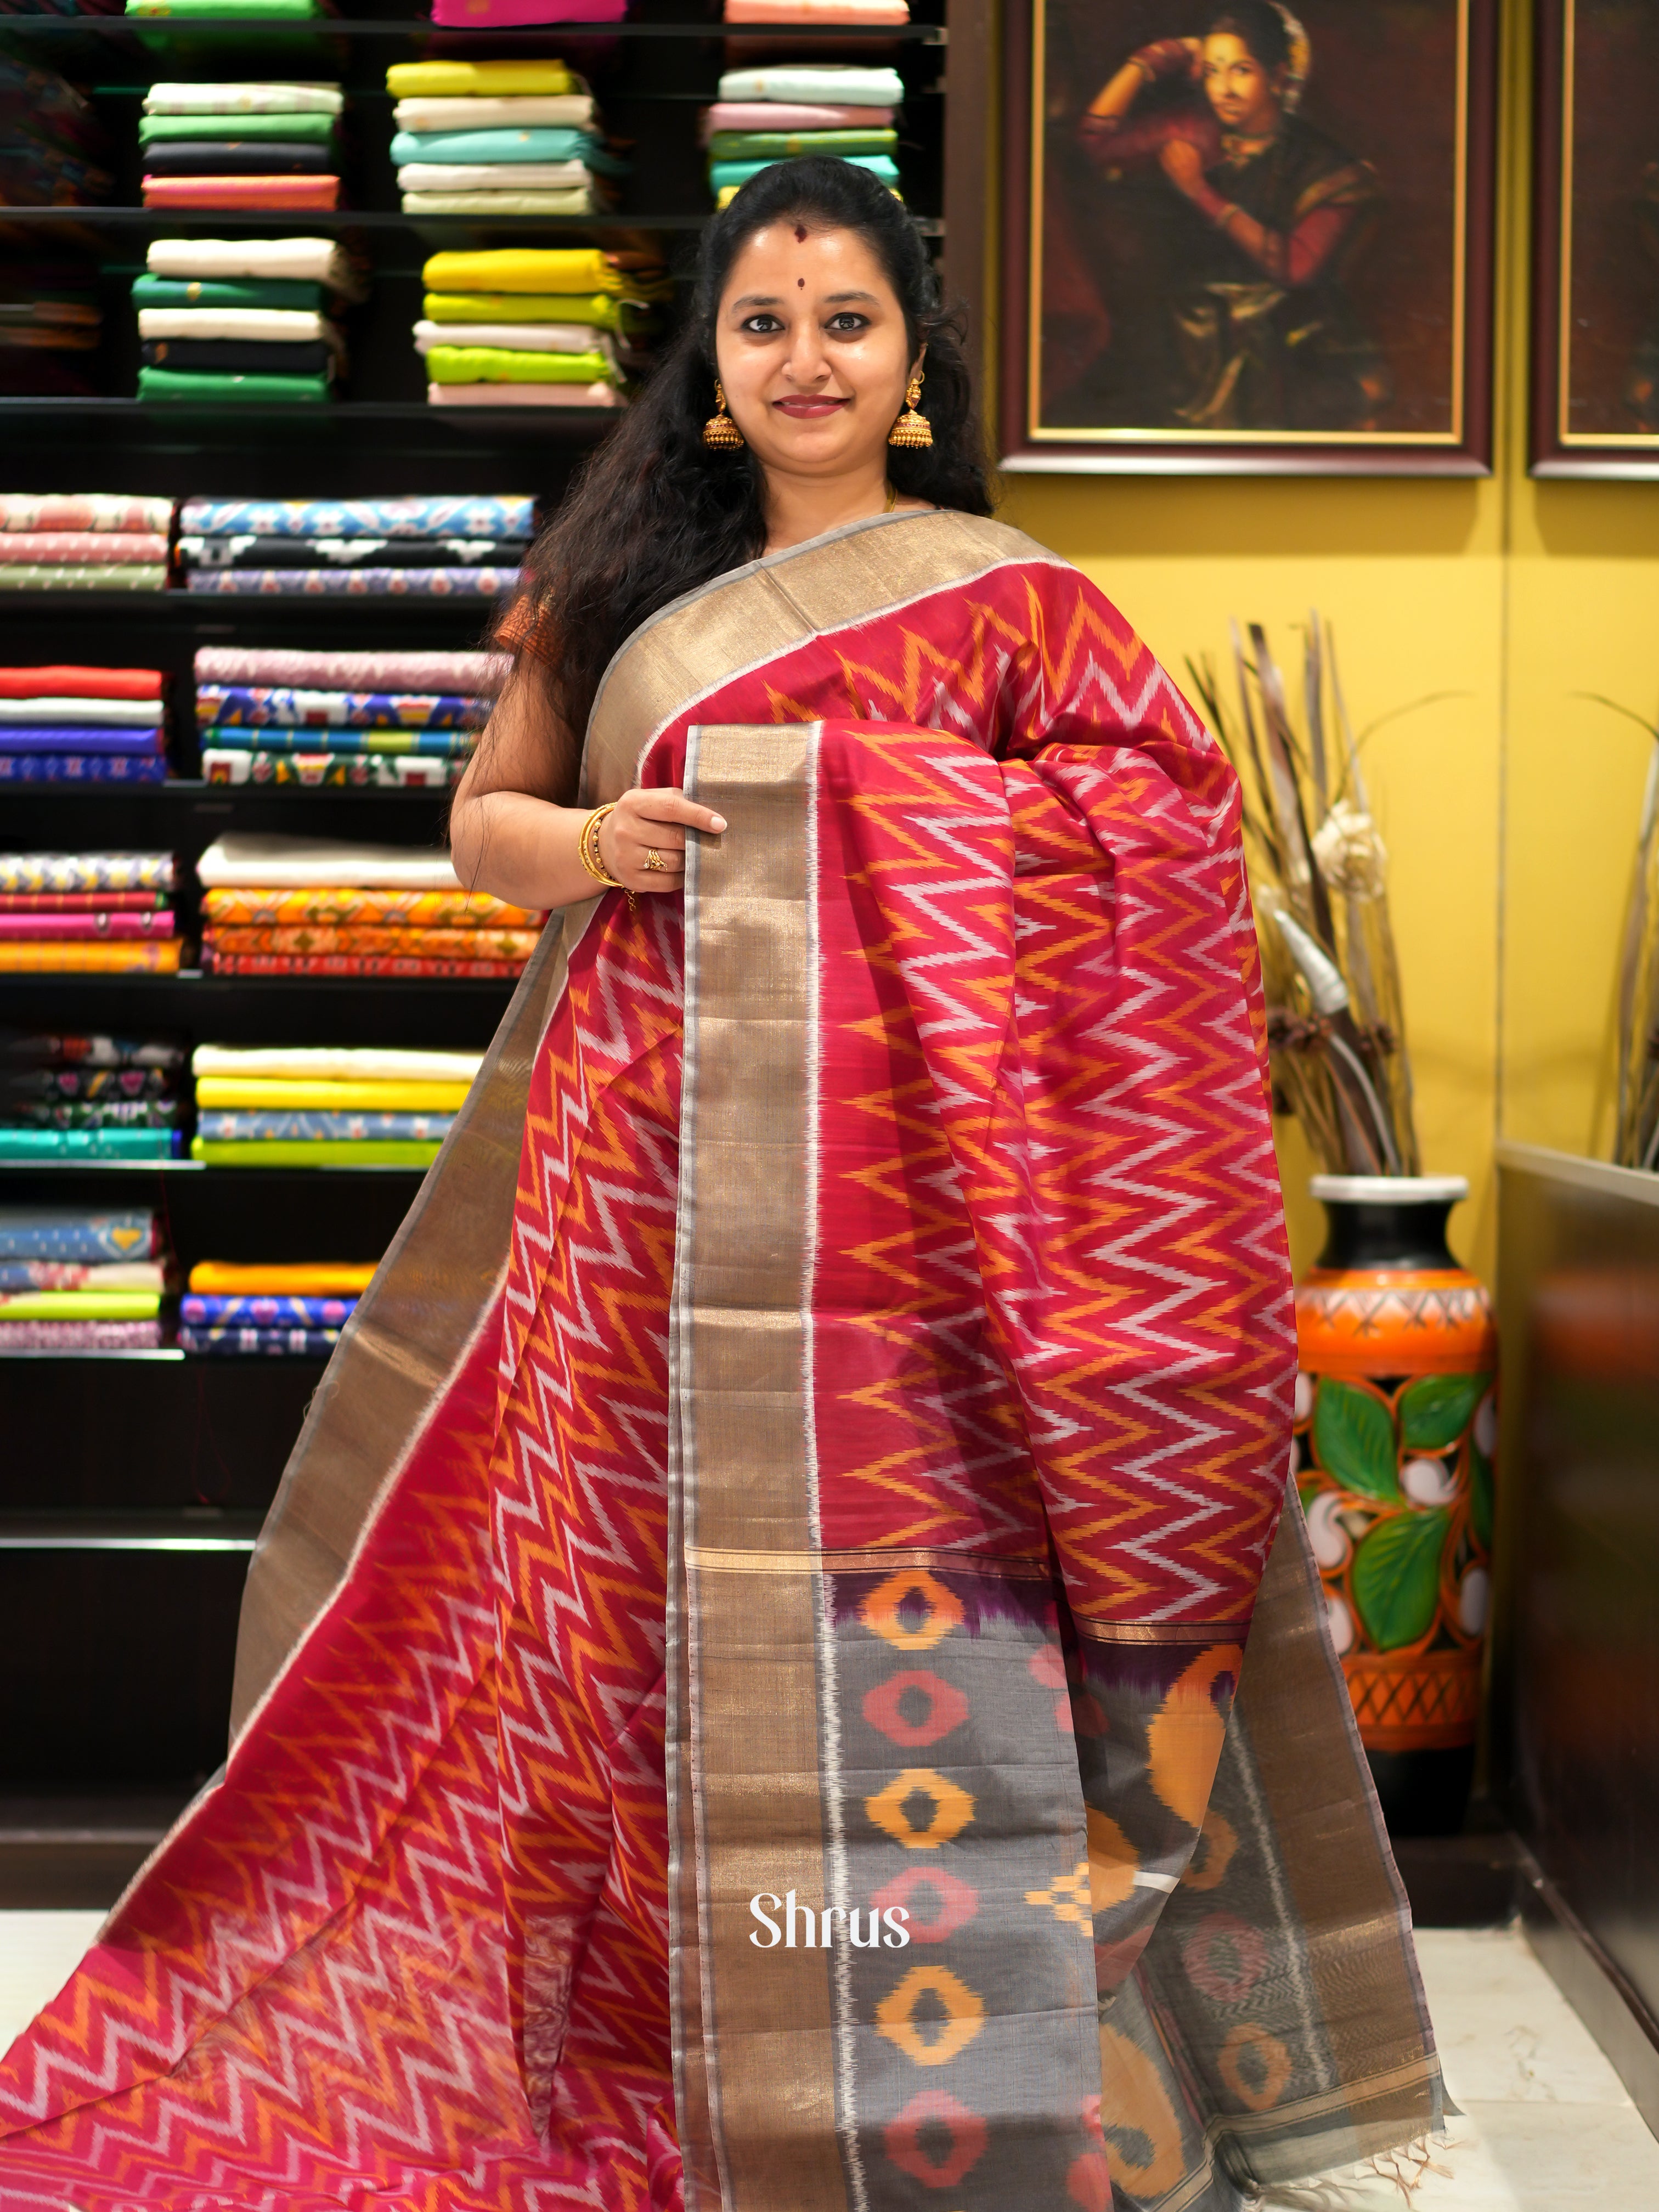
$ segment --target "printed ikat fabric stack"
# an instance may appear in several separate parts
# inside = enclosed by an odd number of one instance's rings
[[[25,852],[0,854],[0,973],[173,974],[179,967],[181,949],[173,908],[176,877],[173,854],[156,852]]]
[[[69,1207],[0,1206],[0,1354],[155,1350],[161,1344],[160,1309],[166,1285],[166,1254],[155,1214],[148,1207],[109,1212]]]
[[[355,596],[370,593],[495,599],[514,590],[536,526],[534,497],[507,495],[336,501],[188,500],[182,509],[178,550],[188,591],[222,595]],[[234,750],[236,728],[331,727],[394,730],[468,734],[477,702],[446,693],[442,704],[428,712],[419,701],[355,708],[337,699],[324,708],[275,701],[212,702],[214,732]],[[230,770],[224,780],[246,780]]]
[[[163,589],[167,584],[171,499],[118,495],[0,493],[0,591],[142,591]]]
[[[209,1356],[328,1357],[374,1274],[375,1263],[302,1262],[270,1264],[205,1261],[191,1269],[188,1290],[180,1303],[178,1342],[187,1353]]]
[[[64,665],[0,668],[0,782],[153,783],[165,781],[167,772],[162,675],[160,671]]]
[[[53,1163],[91,1159],[148,1160],[179,1157],[189,1102],[185,1048],[176,1040],[100,1036],[66,1036],[0,1033],[0,1161]]]

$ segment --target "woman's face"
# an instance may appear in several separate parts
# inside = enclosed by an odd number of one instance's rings
[[[858,234],[842,229],[815,229],[800,222],[781,222],[754,233],[735,258],[720,307],[715,332],[717,368],[732,418],[763,465],[821,479],[854,471],[877,460],[902,407],[912,367],[902,307],[876,255]]]
[[[1283,102],[1283,70],[1268,72],[1237,34],[1217,32],[1203,41],[1203,85],[1212,110],[1224,130],[1246,137],[1268,136],[1278,127]]]

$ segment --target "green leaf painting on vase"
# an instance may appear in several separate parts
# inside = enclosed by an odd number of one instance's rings
[[[1388,1405],[1372,1392],[1327,1376],[1319,1380],[1313,1422],[1313,1443],[1320,1466],[1344,1487],[1365,1498],[1391,1503],[1400,1501],[1395,1422]]]
[[[1401,1437],[1407,1449],[1432,1452],[1446,1449],[1463,1435],[1492,1380],[1490,1374],[1423,1376],[1407,1384],[1400,1395],[1399,1407]]]
[[[1377,1522],[1358,1547],[1351,1571],[1354,1601],[1367,1635],[1380,1651],[1395,1650],[1419,1642],[1434,1625],[1438,1604],[1441,1556],[1452,1516],[1445,1508],[1401,1513]]]

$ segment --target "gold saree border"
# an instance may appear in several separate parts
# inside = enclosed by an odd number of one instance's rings
[[[687,856],[684,1048],[678,1212],[671,1340],[671,1485],[684,1577],[684,1608],[670,1620],[668,1674],[677,1693],[671,1729],[672,1838],[684,1845],[683,1801],[692,1800],[696,1869],[674,1869],[676,2016],[689,2204],[711,2212],[846,2212],[848,2196],[836,2124],[836,2004],[827,1953],[757,1948],[748,1901],[760,1893],[823,1902],[826,1869],[819,1641],[823,1601],[813,1559],[816,1526],[810,1343],[816,991],[811,830],[819,725],[699,727],[689,739],[685,787],[727,817],[728,836],[696,842]],[[692,1981],[702,2051],[689,2054]],[[685,2140],[702,2124],[707,2144]]]
[[[619,647],[602,680],[588,725],[581,774],[583,804],[600,803],[634,786],[647,749],[669,722],[692,711],[711,691],[813,637],[881,616],[1011,563],[1067,568],[1072,565],[1010,526],[942,509],[870,517],[726,573],[677,599],[643,623]]]
[[[565,984],[568,954],[596,908],[588,902],[548,925],[520,979],[469,1095],[371,1282],[346,1324],[306,1416],[252,1555],[240,1614],[230,1724],[233,1746],[298,1654],[307,1634],[347,1580],[355,1558],[434,1407],[467,1358],[500,1293],[508,1255],[529,1088],[543,1035]]]

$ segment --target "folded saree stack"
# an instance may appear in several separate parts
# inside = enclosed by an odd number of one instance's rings
[[[217,973],[263,975],[502,980],[515,979],[534,948],[545,915],[462,890],[447,854],[408,848],[373,846],[276,836],[222,837],[200,857],[196,870],[203,888],[203,966]]]
[[[176,866],[172,854],[145,852],[0,852],[0,973],[176,973],[181,956],[173,904]]]
[[[0,668],[0,781],[160,782],[167,777],[163,680],[160,671],[63,665]]]
[[[295,236],[270,239],[210,240],[158,239],[149,245],[146,270],[132,285],[143,357],[138,377],[138,397],[149,400],[270,403],[325,401],[345,366],[345,345],[337,317],[344,305],[364,296],[358,274],[343,251],[331,240]]]
[[[332,0],[125,0],[124,13],[129,17],[178,19],[186,22],[199,20],[260,21],[315,21],[337,13]]]
[[[832,27],[881,27],[902,24],[910,21],[908,0],[723,0],[723,19],[728,23],[749,25],[821,25]]]
[[[0,207],[61,207],[108,204],[114,185],[108,140],[96,113],[78,91],[55,73],[0,58]]]
[[[607,253],[593,249],[507,248],[490,251],[439,252],[426,261],[424,314],[414,334],[428,373],[428,401],[436,404],[614,406],[622,404],[621,381],[630,344],[653,327],[653,309],[670,290],[660,264],[641,253]]]
[[[778,160],[815,155],[838,156],[867,169],[896,189],[897,111],[903,96],[903,83],[894,68],[792,63],[783,65],[728,70],[719,81],[719,100],[702,118],[702,139],[709,156],[708,177],[718,206],[724,207],[749,178]]]
[[[94,1036],[40,1036],[0,1035],[0,1160],[155,1159],[177,1157],[182,1146],[181,1125],[188,1109],[184,1048],[175,1041]]]
[[[387,70],[387,86],[397,100],[392,151],[406,214],[579,215],[603,211],[615,202],[611,180],[625,173],[628,164],[606,147],[586,83],[556,58],[544,61],[421,62],[395,64]]]
[[[221,210],[332,210],[340,204],[338,131],[344,97],[338,84],[264,81],[214,83],[156,82],[145,96],[138,134],[145,206]]]
[[[164,1257],[155,1215],[147,1207],[109,1213],[79,1208],[0,1206],[0,1352],[154,1350],[161,1344],[160,1308],[165,1288]]]
[[[0,493],[0,590],[161,590],[166,586],[172,503],[169,499],[124,495]]]
[[[192,1055],[198,1121],[191,1156],[206,1164],[222,1167],[426,1168],[434,1159],[482,1063],[482,1054],[412,1048],[322,1047],[237,1048],[203,1043]]]
[[[180,1303],[178,1341],[181,1349],[196,1355],[327,1357],[374,1274],[376,1263],[235,1263],[208,1260],[191,1270],[187,1291]]]
[[[532,495],[439,495],[399,499],[283,501],[192,499],[184,504],[178,550],[188,591],[236,595],[359,595],[367,593],[496,598],[514,589],[534,528]],[[448,708],[446,726],[464,727],[465,718],[459,708]]]

